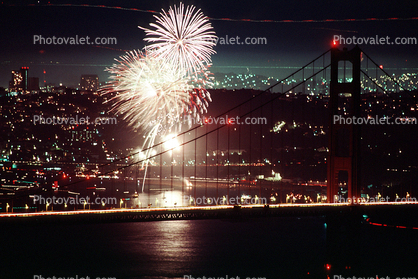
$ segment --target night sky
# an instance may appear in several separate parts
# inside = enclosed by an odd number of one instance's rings
[[[370,18],[384,19],[391,18],[399,18],[404,19],[417,17],[418,1],[239,1],[214,0],[210,1],[182,1],[186,4],[196,5],[209,17],[218,37],[263,37],[267,39],[267,45],[218,45],[214,48],[218,53],[212,56],[213,65],[212,72],[241,73],[247,72],[279,78],[294,71],[296,67],[300,67],[329,49],[334,35],[365,37],[371,36],[392,37],[418,37],[418,20],[360,20]],[[150,22],[154,22],[153,13],[128,10],[70,6],[44,6],[48,1],[6,1],[5,1],[0,6],[0,87],[7,87],[11,76],[11,71],[24,66],[29,66],[29,76],[38,77],[42,86],[44,78],[47,83],[62,83],[66,86],[77,87],[82,74],[98,74],[101,81],[107,80],[108,74],[103,70],[112,64],[114,59],[124,54],[123,50],[142,49],[145,44],[143,40],[145,33],[137,25],[148,27]],[[386,69],[407,68],[407,72],[418,72],[418,60],[417,45],[360,45],[361,48]],[[33,45],[34,35],[63,37],[88,36],[92,38],[99,37],[115,37],[118,45],[106,45],[105,48],[88,45]],[[71,4],[83,4],[113,6],[159,11],[180,2],[176,1],[84,1],[71,1]],[[258,22],[244,21],[240,19],[283,21],[288,20],[298,21],[311,20],[320,22]],[[341,22],[323,21],[329,19],[359,19],[355,21]],[[240,21],[214,20],[222,18],[232,18]],[[68,2],[49,1],[53,4],[64,4]]]

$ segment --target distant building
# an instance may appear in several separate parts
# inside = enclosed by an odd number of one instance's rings
[[[27,67],[21,67],[20,71],[14,70],[12,72],[12,78],[10,82],[9,83],[9,91],[24,91],[28,89],[28,72],[29,68]]]
[[[82,75],[81,77],[80,86],[82,91],[97,91],[99,87],[99,79],[97,75]]]
[[[24,90],[28,90],[28,73],[29,67],[21,67],[20,71],[22,76],[22,89]]]
[[[37,77],[29,77],[28,82],[28,88],[26,88],[30,91],[35,91],[39,90],[39,78]]]

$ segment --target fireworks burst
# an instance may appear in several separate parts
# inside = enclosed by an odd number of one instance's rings
[[[100,90],[102,94],[113,94],[114,96],[107,101],[113,103],[111,111],[122,116],[132,127],[143,130],[147,133],[142,148],[145,152],[145,158],[150,158],[153,146],[158,135],[163,136],[174,128],[181,129],[181,124],[187,120],[190,126],[191,116],[200,121],[202,114],[207,111],[208,102],[210,95],[204,87],[209,82],[196,77],[190,78],[165,61],[157,58],[152,55],[145,55],[140,51],[131,51],[117,59],[115,64],[106,70],[111,73],[110,82]],[[141,161],[146,174],[149,159]]]
[[[174,68],[161,60],[149,55],[145,55],[140,51],[132,51],[120,57],[112,67],[105,70],[112,74],[110,83],[103,89],[104,93],[114,92],[117,94],[108,101],[113,102],[112,111],[122,115],[128,124],[136,128],[146,129],[158,125],[164,129],[169,129],[180,121],[181,116],[189,111],[190,92],[190,80],[180,72],[174,70]]]
[[[190,126],[193,117],[201,123],[201,115],[207,111],[208,101],[211,101],[210,95],[206,88],[211,87],[212,81],[208,68],[210,64],[210,55],[216,52],[212,48],[215,44],[216,37],[208,20],[199,9],[195,12],[195,6],[187,6],[185,10],[181,2],[178,8],[170,8],[168,14],[163,11],[160,18],[156,16],[158,24],[150,24],[157,30],[144,29],[149,37],[144,40],[154,43],[145,48],[145,52],[137,51],[128,52],[119,58],[107,71],[111,73],[110,82],[101,89],[102,94],[113,94],[109,101],[113,103],[111,111],[123,116],[129,125],[137,129],[141,129],[146,133],[142,148],[143,152],[139,154],[142,165],[145,169],[142,190],[144,190],[145,180],[148,164],[153,153],[152,147],[158,135],[162,137],[175,128],[181,128],[181,123],[187,121]]]
[[[106,70],[112,74],[110,81],[106,86],[101,89],[102,94],[113,93],[113,97],[106,102],[113,102],[111,111],[123,115],[123,119],[130,125],[136,129],[141,128],[145,130],[149,127],[160,126],[159,130],[168,131],[177,124],[180,129],[181,123],[185,116],[193,116],[199,121],[203,113],[207,112],[208,100],[211,102],[210,93],[204,88],[211,84],[211,79],[207,76],[204,78],[189,78],[181,72],[174,69],[175,67],[151,55],[145,55],[140,51],[132,51],[117,59],[114,65]]]
[[[159,16],[155,15],[156,23],[149,23],[155,30],[139,27],[145,31],[147,36],[144,40],[151,43],[150,45],[145,47],[148,50],[152,50],[154,54],[171,64],[177,66],[181,71],[185,71],[193,75],[205,69],[210,64],[211,60],[210,56],[216,52],[212,48],[215,44],[217,38],[209,21],[199,9],[195,11],[195,6],[190,6],[184,7],[183,3],[179,3],[179,7],[174,6],[174,10],[171,6],[167,14],[163,9]]]

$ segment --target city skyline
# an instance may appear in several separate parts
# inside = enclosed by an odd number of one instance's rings
[[[260,143],[260,147],[248,147],[245,155],[239,150],[239,156],[250,156],[241,163],[258,164],[264,164],[271,165],[271,172],[282,173],[283,164],[282,160],[277,159],[285,149],[287,153],[290,145],[295,150],[312,149],[313,157],[323,158],[317,162],[306,163],[311,160],[302,160],[287,162],[286,166],[294,163],[302,166],[308,164],[307,166],[315,167],[323,160],[322,164],[326,163],[328,149],[327,145],[328,133],[325,128],[327,121],[323,109],[333,106],[335,110],[333,115],[349,116],[353,108],[350,100],[353,96],[353,92],[343,91],[339,102],[345,101],[337,106],[333,100],[332,83],[352,83],[354,72],[350,71],[354,65],[350,62],[346,65],[346,59],[337,65],[344,68],[336,71],[335,65],[329,69],[327,65],[332,61],[332,53],[337,53],[341,50],[348,53],[346,48],[337,42],[346,40],[341,35],[333,37],[332,50],[328,50],[314,60],[310,59],[310,63],[295,71],[296,66],[286,66],[288,71],[294,71],[294,73],[281,80],[271,75],[267,76],[252,74],[249,68],[245,74],[224,74],[217,72],[209,74],[213,79],[205,75],[197,74],[202,70],[206,71],[206,64],[210,64],[210,55],[217,56],[211,49],[218,46],[222,49],[221,56],[233,53],[226,48],[233,46],[239,48],[242,44],[239,35],[228,37],[228,35],[215,37],[209,21],[218,22],[222,26],[235,23],[237,32],[246,32],[251,30],[242,26],[246,24],[291,24],[326,24],[332,23],[345,24],[358,21],[376,23],[396,22],[396,30],[402,21],[415,22],[407,13],[402,19],[394,18],[381,20],[377,18],[358,19],[348,20],[344,18],[330,20],[326,19],[303,20],[297,17],[289,21],[276,19],[271,22],[261,22],[256,19],[243,19],[219,18],[213,15],[206,18],[202,15],[200,28],[206,32],[207,39],[203,42],[197,42],[196,46],[207,46],[190,50],[183,45],[183,38],[176,42],[174,46],[170,42],[171,38],[161,40],[163,44],[161,49],[174,50],[173,55],[162,59],[164,64],[155,57],[144,52],[134,51],[113,59],[117,61],[107,71],[114,75],[110,79],[101,80],[100,74],[78,72],[77,69],[68,70],[67,66],[75,64],[70,64],[60,67],[61,63],[56,63],[55,74],[59,75],[60,69],[71,75],[77,75],[78,85],[73,87],[62,82],[57,86],[47,82],[48,70],[42,69],[42,77],[37,77],[28,66],[20,65],[10,71],[12,79],[8,81],[9,85],[3,93],[3,100],[8,100],[2,107],[5,111],[3,125],[5,129],[3,144],[7,148],[3,150],[3,159],[10,163],[25,161],[23,157],[30,158],[35,164],[42,163],[53,163],[55,159],[59,162],[76,162],[80,164],[96,162],[97,168],[108,160],[112,163],[124,160],[124,156],[130,156],[128,152],[133,152],[134,155],[139,154],[134,150],[144,150],[146,159],[141,162],[141,170],[144,174],[142,182],[142,193],[144,189],[148,165],[156,164],[162,166],[162,162],[154,162],[152,154],[158,151],[154,148],[164,142],[167,137],[172,137],[181,132],[189,134],[200,125],[206,124],[208,119],[216,119],[216,115],[227,111],[226,118],[232,117],[216,129],[226,128],[233,117],[240,116],[240,113],[231,113],[235,108],[249,109],[245,103],[250,102],[250,107],[256,104],[256,109],[250,111],[253,116],[259,114],[262,119],[263,113],[267,115],[270,121],[264,125],[259,125],[258,133],[245,126],[239,129],[235,128],[231,134],[236,139],[230,139],[229,128],[220,131],[228,131],[227,135],[223,134],[222,140],[208,140],[212,131],[204,135],[206,139],[206,155],[215,150],[227,150],[231,149],[240,150],[241,137],[241,130],[250,133],[250,139],[257,134],[255,141]],[[368,51],[355,47],[349,51],[358,51],[358,64],[359,76],[358,83],[362,102],[357,102],[365,118],[374,118],[373,112],[376,117],[387,117],[412,119],[417,109],[414,104],[409,104],[410,107],[404,107],[408,104],[392,104],[395,100],[388,100],[384,98],[396,99],[400,102],[409,102],[414,98],[417,87],[417,74],[408,72],[399,74],[385,71],[385,65],[380,63],[375,57],[371,58]],[[119,53],[121,49],[93,46],[83,43],[92,39],[89,35],[81,36],[77,35],[72,36],[38,35],[33,36],[34,40],[33,45],[38,46],[35,42],[45,43],[51,48],[48,53],[58,49],[69,51],[81,46],[79,55],[84,55],[93,48]],[[85,6],[77,4],[67,5],[38,3],[33,5],[11,5],[4,3],[5,7],[12,9],[17,9],[22,13],[31,9],[46,11],[52,16],[57,16],[62,10],[75,11],[86,9],[100,13],[104,11],[113,13],[126,12],[136,12],[130,7],[118,7],[102,5],[89,5]],[[273,142],[279,142],[279,137],[270,131],[279,131],[283,128],[289,135],[284,146],[278,147],[278,153],[270,152],[271,158],[259,158],[257,162],[251,162],[252,158],[257,158],[258,154],[262,154],[268,151],[262,149],[269,147],[261,143],[270,141],[270,149],[273,149]],[[104,126],[92,121],[83,130],[84,120],[79,128],[77,120],[76,125],[63,125],[62,121],[72,119],[96,119],[100,117],[108,117],[113,115],[118,121],[118,125],[110,126]],[[277,101],[277,106],[283,106],[283,101],[279,98],[282,94],[288,102],[292,102],[292,110],[282,108],[277,116],[272,112],[263,111],[263,107],[268,106],[268,103],[263,103],[258,100],[251,99],[262,96],[270,100],[271,106]],[[41,125],[36,127],[38,131],[31,134],[30,124],[52,124],[47,122],[57,119],[61,121],[58,127],[53,127],[56,131],[55,138],[56,142],[49,136],[47,141],[43,132],[35,137],[36,132],[49,130]],[[299,111],[299,115],[295,115],[295,104],[303,106],[316,106],[318,115],[312,117],[323,118],[319,124],[307,120],[304,110]],[[53,145],[58,151],[57,155],[52,155],[52,151],[44,151],[46,160],[40,160],[45,156],[41,154],[35,156],[41,148],[36,147],[38,141],[46,140],[48,145]],[[32,147],[28,147],[34,154],[22,154],[22,158],[9,159],[15,157],[23,151],[13,149],[22,141],[34,142]],[[72,145],[80,144],[87,141],[89,147],[85,150],[95,150],[92,154],[88,153],[76,160],[80,149],[72,151]],[[322,140],[312,146],[306,147],[303,138],[312,134]],[[267,40],[260,40],[255,40],[265,47],[264,51],[254,51],[254,54],[270,55],[272,50],[267,44]],[[155,38],[149,37],[141,40],[150,42],[146,49],[151,53],[159,48],[155,43]],[[198,166],[196,143],[195,148],[195,158],[182,159],[182,164],[186,166],[191,165]],[[388,36],[379,38],[377,34],[375,37],[369,37],[367,41],[373,40],[378,41],[380,45],[389,40]],[[156,20],[160,20],[153,10],[139,9],[140,13],[146,15],[154,15]],[[84,105],[80,105],[82,101],[91,102],[90,107],[95,109],[94,117],[87,114],[92,111]],[[105,151],[109,154],[101,154],[105,146],[114,143],[113,150]],[[282,174],[287,179],[298,179],[293,172]],[[179,55],[177,46],[183,47],[182,50],[191,52],[183,56]],[[190,54],[202,51],[203,55],[188,61],[189,57],[194,57]],[[315,174],[323,173],[313,179],[325,180],[323,169]],[[27,119],[28,113],[24,109],[34,112],[34,118]],[[309,54],[302,51],[298,59],[302,60]],[[229,170],[229,159],[220,163]],[[313,177],[298,174],[306,181],[312,180]],[[154,34],[160,34],[149,29],[145,29],[147,35]],[[65,59],[73,56],[60,54],[58,50],[56,54]],[[397,93],[405,89],[414,90],[405,94]],[[22,131],[22,135],[14,135],[14,129]],[[334,80],[330,79],[333,74],[333,67],[337,74]],[[200,158],[200,164],[208,165],[205,159]],[[82,24],[74,24],[74,30],[81,28]],[[163,30],[161,34],[170,35],[170,31]],[[416,53],[409,53],[404,54],[413,58]],[[147,25],[136,26],[140,31]],[[38,54],[45,55],[45,50],[41,49]],[[16,106],[20,107],[15,116],[14,112]],[[231,110],[231,104],[240,104]],[[301,135],[299,129],[308,129]],[[239,180],[244,179],[243,174],[239,173]],[[99,81],[107,85],[100,88]],[[219,66],[209,66],[209,71]],[[274,168],[276,160],[279,165],[278,168]],[[182,11],[177,15],[183,19]],[[197,83],[188,84],[190,79]],[[39,79],[43,81],[38,89]],[[68,143],[69,140],[78,142],[80,143]],[[217,46],[214,42],[224,42]],[[290,111],[293,119],[288,119]],[[190,73],[188,64],[193,68]],[[108,32],[105,27],[101,32]],[[239,61],[246,61],[245,56]],[[188,155],[189,150],[182,153]],[[150,27],[156,27],[152,22]],[[391,44],[386,47],[396,47]],[[121,134],[130,136],[120,137]],[[70,44],[63,43],[70,40]],[[372,105],[378,109],[371,109]],[[217,157],[215,165],[219,163]],[[366,185],[361,186],[364,191]],[[267,30],[258,30],[262,33]],[[238,165],[242,162],[233,162]],[[29,33],[22,32],[24,36]],[[268,90],[264,92],[255,90]],[[227,98],[231,103],[225,102]],[[109,28],[109,33],[114,29]],[[306,32],[302,27],[301,32]],[[186,8],[186,14],[190,11]],[[172,64],[172,60],[178,61]],[[34,101],[33,106],[29,102]],[[319,154],[325,149],[325,153]],[[164,161],[164,165],[170,163]],[[292,53],[291,49],[286,52]],[[221,154],[217,151],[216,156]],[[250,47],[261,47],[253,45]],[[414,164],[410,163],[409,168]],[[222,33],[226,29],[221,29]],[[109,42],[109,37],[105,40]],[[239,50],[234,53],[239,54]],[[242,103],[242,99],[247,100]],[[284,137],[282,132],[280,137]],[[102,147],[102,151],[97,151]],[[288,31],[294,27],[290,27]],[[121,36],[125,33],[121,32]]]

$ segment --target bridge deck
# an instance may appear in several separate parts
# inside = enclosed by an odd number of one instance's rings
[[[292,204],[270,205],[234,206],[183,207],[171,208],[131,209],[95,210],[71,211],[24,213],[12,213],[0,215],[0,223],[13,224],[82,223],[132,222],[151,221],[178,220],[211,219],[243,219],[265,217],[284,217],[321,216],[333,219],[339,219],[354,218],[358,220],[364,220],[368,218],[368,223],[377,224],[383,224],[394,227],[400,225],[411,228],[418,227],[418,204],[414,203],[406,204],[385,204],[363,205],[335,204],[302,204],[298,205]]]

